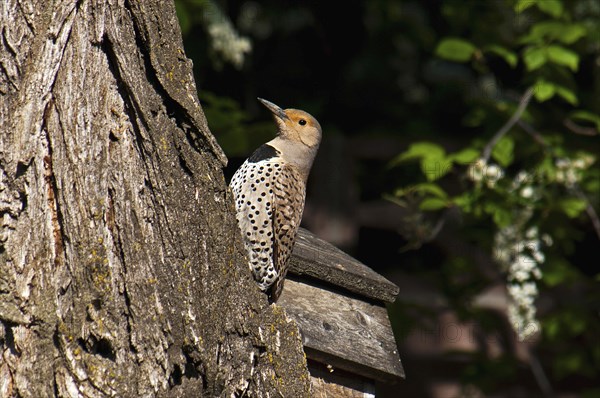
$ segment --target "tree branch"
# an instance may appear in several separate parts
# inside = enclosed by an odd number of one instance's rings
[[[553,389],[547,376],[537,356],[533,351],[530,346],[526,346],[529,356],[529,365],[536,381],[539,387],[546,397],[552,397],[554,394]]]
[[[517,125],[520,127],[536,141],[536,142],[544,147],[548,147],[549,145],[540,133],[532,126],[528,123],[522,120],[518,120]]]
[[[570,190],[578,197],[586,202],[586,212],[591,221],[597,236],[600,241],[600,218],[592,205],[589,199],[582,190],[578,184],[574,184],[576,185]],[[545,140],[542,136],[534,127],[527,123],[521,120],[516,123],[537,142],[541,145],[545,147],[551,147]]]
[[[594,128],[581,126],[575,123],[572,120],[568,119],[563,120],[563,124],[567,129],[576,134],[588,136],[595,136],[599,134],[598,130]]]
[[[484,149],[482,153],[482,158],[487,162],[489,159],[492,151],[494,147],[497,143],[519,120],[530,101],[533,94],[533,88],[531,87],[525,91],[519,102],[519,105],[517,109],[510,119],[500,128],[488,143]]]
[[[577,197],[585,201],[586,203],[586,208],[585,210],[587,214],[591,221],[597,236],[600,241],[600,219],[598,215],[587,196],[581,189],[577,184],[573,190]]]

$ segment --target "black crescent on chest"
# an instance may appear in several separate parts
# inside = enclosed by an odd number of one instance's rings
[[[279,156],[280,152],[273,147],[267,144],[263,144],[257,149],[255,151],[248,159],[248,163],[256,163],[264,160],[268,160]]]

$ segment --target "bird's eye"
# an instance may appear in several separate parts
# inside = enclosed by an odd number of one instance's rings
[[[302,119],[300,119],[298,123],[303,126],[304,125],[306,124],[306,120]]]

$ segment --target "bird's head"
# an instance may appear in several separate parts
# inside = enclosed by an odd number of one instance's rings
[[[278,126],[278,137],[285,140],[289,140],[295,143],[301,144],[312,150],[316,150],[320,144],[322,132],[319,122],[312,116],[308,113],[304,111],[296,109],[283,109],[269,101],[259,98],[258,99],[265,107],[271,111]]]

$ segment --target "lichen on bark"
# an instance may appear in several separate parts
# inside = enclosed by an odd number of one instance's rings
[[[60,1],[8,0],[0,8],[0,63],[0,329],[0,396],[44,397],[233,396],[309,396],[309,380],[297,327],[279,307],[269,305],[252,281],[244,259],[231,198],[221,171],[226,159],[209,130],[197,97],[190,62],[185,55],[172,1]]]

